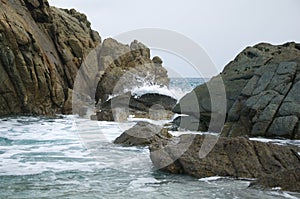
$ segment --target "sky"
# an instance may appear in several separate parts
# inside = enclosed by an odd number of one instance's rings
[[[203,0],[152,0],[150,1],[140,0],[54,0],[49,0],[50,5],[63,8],[73,8],[87,15],[92,24],[92,28],[100,33],[102,40],[109,37],[115,38],[122,33],[144,28],[153,28],[170,30],[186,37],[199,45],[205,52],[213,64],[213,66],[206,65],[206,70],[202,76],[206,77],[210,77],[221,72],[225,65],[235,58],[238,53],[248,46],[252,46],[261,42],[266,42],[274,44],[282,44],[291,41],[300,42],[300,0]],[[164,60],[164,65],[169,70],[170,76],[174,76],[197,77],[199,74],[194,70],[189,61],[177,55],[154,48],[150,45],[153,56],[158,55]]]

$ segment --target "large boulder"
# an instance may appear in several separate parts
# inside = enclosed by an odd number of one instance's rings
[[[110,38],[103,41],[102,47],[100,53],[99,66],[104,72],[100,76],[96,92],[96,97],[95,95],[96,102],[104,103],[108,99],[110,95],[119,95],[138,87],[154,85],[167,86],[169,85],[169,79],[167,74],[167,70],[162,67],[162,62],[159,57],[155,57],[151,61],[150,54],[150,49],[140,42],[135,40],[129,45],[122,44],[113,39]]]
[[[282,190],[294,192],[300,192],[300,165],[298,168],[294,169],[289,169],[281,171],[267,175],[261,177],[250,184],[250,187],[257,188],[268,189],[275,188],[279,188]]]
[[[99,34],[91,29],[90,24],[87,20],[86,16],[74,10],[66,10],[50,7],[46,0],[17,0],[13,1],[0,1],[0,18],[1,16],[0,28],[0,116],[12,114],[27,114],[50,115],[58,113],[72,113],[72,99],[71,101],[74,80],[82,61],[90,51],[100,44],[101,40]]]
[[[299,44],[293,43],[287,43],[283,45],[276,46],[263,43],[247,48],[225,67],[223,71],[218,77],[223,79],[226,92],[226,98],[213,101],[222,103],[225,99],[227,105],[226,120],[223,130],[219,129],[223,136],[233,137],[242,135],[270,137],[284,137],[294,139],[300,139],[299,111],[300,103],[300,51]],[[210,95],[210,91],[207,86],[209,84],[214,84],[217,78],[214,78],[207,83],[196,87],[193,91],[182,98],[179,103],[174,109],[174,112],[185,114],[195,117],[200,122],[199,126],[206,131],[210,122],[212,110]],[[217,102],[213,106],[218,106]],[[215,89],[213,86],[209,88]]]
[[[156,142],[150,145],[150,156],[154,166],[162,170],[178,174],[188,174],[200,178],[214,176],[228,176],[240,178],[258,178],[264,175],[278,172],[282,170],[299,168],[300,160],[298,153],[300,150],[298,147],[290,146],[283,146],[275,144],[260,142],[256,141],[252,141],[244,137],[230,138],[221,137],[218,139],[217,137],[210,135],[200,135],[186,134],[178,137],[174,137],[167,142]]]
[[[168,133],[167,129],[162,128],[161,126],[156,125],[146,122],[138,122],[135,126],[127,130],[123,133],[117,138],[115,139],[114,143],[116,144],[120,144],[124,146],[148,146],[155,142],[167,142],[172,136],[172,135]]]

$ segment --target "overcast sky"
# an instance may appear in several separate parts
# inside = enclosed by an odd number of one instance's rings
[[[66,8],[74,8],[79,11],[85,13],[92,24],[93,29],[97,30],[103,39],[117,35],[124,32],[142,28],[161,28],[175,31],[188,37],[199,44],[207,53],[217,68],[217,71],[209,72],[206,76],[215,75],[223,69],[225,65],[247,46],[251,46],[261,42],[266,42],[274,44],[280,44],[290,41],[300,42],[300,0],[184,0],[153,0],[149,1],[141,0],[56,0],[49,0],[50,4],[57,7]],[[194,71],[185,69],[183,61],[168,55],[154,51],[154,54],[159,54],[164,61],[165,65],[179,68],[184,76],[196,76]]]

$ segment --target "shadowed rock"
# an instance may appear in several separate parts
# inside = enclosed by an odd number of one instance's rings
[[[177,100],[169,96],[164,95],[155,93],[148,93],[141,96],[132,96],[130,92],[119,95],[107,101],[100,106],[100,110],[96,113],[97,115],[97,120],[104,121],[126,121],[129,115],[133,115],[139,118],[149,118],[154,120],[171,119],[172,115],[171,109],[176,105]]]
[[[172,137],[172,135],[168,133],[168,131],[160,126],[159,126],[145,122],[138,122],[135,126],[125,131],[122,135],[115,139],[114,143],[116,144],[120,144],[126,146],[148,146],[153,143],[156,142],[164,142],[168,140]]]
[[[268,189],[275,188],[279,188],[279,186],[282,190],[296,192],[300,192],[300,167],[297,167],[299,168],[285,170],[268,175],[263,176],[258,179],[250,184],[250,187],[257,188]]]

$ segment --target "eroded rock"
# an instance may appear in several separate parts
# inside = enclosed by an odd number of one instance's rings
[[[275,46],[268,44],[262,43],[252,47],[248,47],[224,68],[223,72],[219,75],[223,80],[226,92],[226,98],[215,100],[215,102],[226,100],[227,108],[226,121],[223,129],[219,128],[217,132],[221,132],[223,136],[233,137],[242,135],[270,137],[282,137],[294,139],[298,138],[299,115],[297,107],[300,106],[299,86],[300,68],[300,52],[295,43],[288,43],[283,45]],[[189,115],[199,119],[201,127],[205,126],[207,131],[211,117],[212,111],[210,95],[207,84],[213,84],[216,78],[214,78],[207,83],[196,87],[193,91],[182,98],[179,103],[174,109],[174,112]],[[214,106],[218,106],[219,103],[215,103]],[[211,88],[218,89],[218,86]]]

